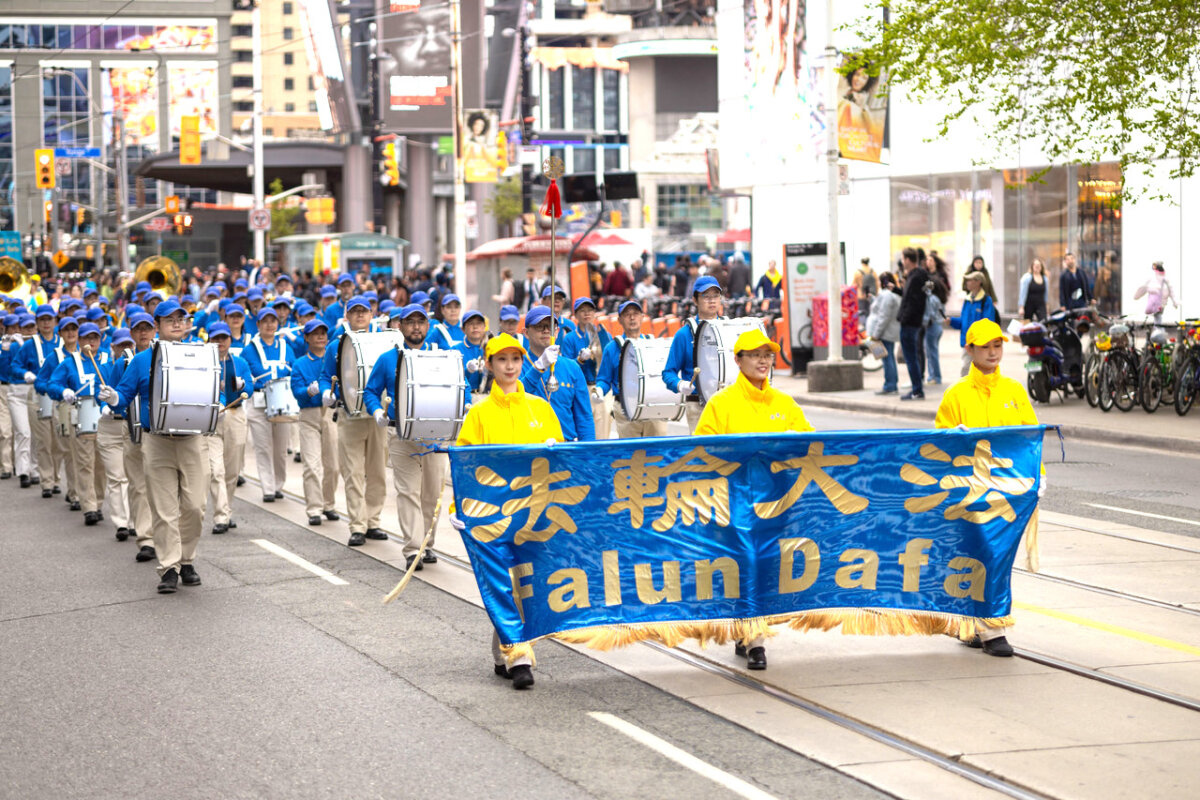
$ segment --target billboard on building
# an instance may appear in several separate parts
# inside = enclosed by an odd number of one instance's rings
[[[142,66],[131,67],[113,67],[109,69],[109,82],[108,89],[111,96],[111,106],[106,106],[123,117],[128,145],[158,150],[158,73],[156,69]]]
[[[219,131],[217,111],[218,107],[218,77],[217,62],[173,62],[168,65],[168,95],[170,135],[177,138],[180,134],[182,116],[199,116],[199,130],[201,134]]]
[[[469,183],[497,183],[499,170],[506,165],[506,159],[498,157],[497,146],[498,114],[492,111],[481,109],[469,109],[464,112],[463,131],[463,160],[465,181]]]
[[[392,3],[390,12],[382,18],[379,67],[382,95],[385,101],[383,112],[385,127],[388,131],[402,133],[444,133],[452,129],[453,121],[453,86],[451,76],[452,46],[450,5],[442,0],[423,0],[419,2]],[[481,105],[482,87],[482,0],[463,0],[461,7],[462,88],[464,107]]]
[[[306,54],[313,81],[314,94],[320,126],[324,130],[337,132],[358,130],[361,126],[357,106],[352,97],[346,79],[345,60],[335,22],[335,12],[329,0],[301,0],[302,20],[307,33],[305,40]]]
[[[870,75],[867,67],[863,66],[848,74],[841,74],[838,81],[837,130],[840,155],[844,158],[879,163],[884,141],[887,114],[886,69],[882,69],[877,77]],[[850,60],[848,55],[842,63],[844,69]]]

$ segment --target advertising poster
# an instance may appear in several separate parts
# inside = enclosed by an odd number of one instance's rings
[[[499,170],[506,166],[506,160],[497,156],[497,146],[498,115],[493,111],[478,109],[469,109],[464,112],[463,128],[463,154],[465,181],[469,183],[497,183]]]
[[[786,282],[787,316],[790,339],[792,347],[810,348],[814,346],[813,330],[821,323],[813,317],[814,298],[827,296],[829,284],[827,243],[788,244],[784,246],[784,263]],[[845,243],[840,245],[841,263],[845,264]],[[855,344],[857,341],[857,330],[855,330]]]
[[[178,137],[180,133],[180,118],[187,115],[194,115],[200,117],[199,128],[201,134],[217,131],[218,73],[216,62],[169,63],[168,79],[169,89],[170,136]]]
[[[844,158],[879,163],[884,141],[884,135],[887,113],[886,70],[882,70],[879,76],[870,76],[866,68],[860,67],[848,75],[840,75],[838,85],[838,139],[840,155]],[[843,59],[843,67],[850,61],[848,57]]]
[[[115,67],[108,70],[113,110],[123,115],[127,136],[131,145],[158,150],[158,74],[155,69],[142,67]]]

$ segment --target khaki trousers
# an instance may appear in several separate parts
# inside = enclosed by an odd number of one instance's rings
[[[99,496],[108,507],[108,517],[118,529],[129,527],[128,486],[124,465],[124,452],[125,430],[124,421],[108,416],[102,416],[99,422],[96,445],[98,459],[103,468],[96,470],[98,476],[103,471],[104,484]]]
[[[322,511],[333,510],[338,479],[337,458],[337,430],[330,410],[322,405],[311,408],[302,408],[300,412],[299,431],[299,451],[302,457],[304,494],[308,517],[319,516]]]
[[[435,528],[435,515],[448,472],[448,456],[443,453],[427,453],[428,449],[426,442],[405,440],[398,437],[394,431],[389,431],[389,455],[391,462],[400,534],[403,539],[403,552],[406,557],[418,553],[427,533]],[[430,548],[436,539],[431,536]]]
[[[65,476],[65,492],[67,499],[73,501],[80,501],[80,489],[75,467],[75,453],[72,443],[74,436],[73,431],[63,434],[56,422],[52,427],[53,431],[52,438],[53,444],[52,457],[56,465],[62,464],[62,470]],[[61,485],[56,480],[55,485]],[[89,482],[91,478],[89,473]]]
[[[247,429],[246,410],[240,405],[221,413],[217,434],[222,441],[223,468],[222,473],[225,483],[224,508],[214,507],[214,522],[228,523],[231,519],[231,504],[236,492],[236,482],[244,464]]]
[[[229,523],[230,503],[225,476],[224,442],[220,435],[220,422],[218,422],[218,433],[204,437],[208,469],[207,494],[208,505],[212,508],[214,525]]]
[[[386,497],[387,431],[380,428],[370,416],[351,417],[342,409],[337,424],[337,445],[339,466],[345,490],[350,532],[365,533],[367,529],[377,527]]]
[[[15,474],[20,475],[33,476],[38,474],[33,458],[32,443],[32,431],[30,426],[28,404],[29,388],[23,384],[11,384],[7,389],[6,405],[9,409],[13,435],[13,449]]]
[[[171,569],[193,562],[204,516],[204,502],[208,479],[206,444],[202,436],[183,436],[173,437],[146,433],[142,442],[148,496],[154,531],[154,545],[159,563],[158,570],[160,575]]]
[[[648,420],[630,421],[626,415],[620,403],[615,403],[612,416],[620,439],[667,436],[667,420]]]
[[[264,496],[282,490],[286,479],[286,455],[289,433],[289,424],[278,424],[269,422],[263,409],[255,408],[251,405],[247,412],[250,434],[252,438],[258,474]]]
[[[126,431],[123,441],[123,464],[127,481],[129,509],[129,527],[135,531],[137,546],[154,546],[153,537],[153,527],[146,486],[143,444],[135,444],[129,439]],[[143,432],[143,442],[151,435]]]
[[[69,448],[73,474],[70,479],[73,496],[81,505],[81,510],[85,513],[99,510],[99,503],[95,488],[96,434],[79,434],[73,431],[70,436],[66,437]]]
[[[12,415],[9,408],[8,395],[11,387],[7,384],[0,384],[0,472],[13,473],[13,451],[14,435]]]
[[[592,412],[597,440],[602,441],[610,439],[612,416],[608,396],[598,398],[589,392]]]
[[[54,442],[53,419],[38,419],[38,396],[30,386],[27,414],[31,430],[36,463],[36,473],[41,476],[45,485],[43,489],[59,485],[60,471],[54,457]]]
[[[697,425],[703,410],[703,405],[698,402],[691,402],[685,401],[686,411],[686,420],[688,425],[689,433],[694,433],[695,429]]]
[[[506,659],[501,650],[501,643],[498,635],[494,630],[492,640],[492,651],[494,663],[498,665],[505,665],[510,668],[520,665],[532,666],[532,662],[529,656],[522,655],[517,657],[510,661]]]

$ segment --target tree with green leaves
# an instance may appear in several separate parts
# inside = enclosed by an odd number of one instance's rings
[[[295,233],[296,228],[294,222],[302,209],[298,206],[292,205],[286,205],[281,201],[269,205],[271,220],[269,235],[272,240]],[[283,191],[281,179],[277,178],[270,183],[267,191],[268,196],[277,194]]]
[[[521,186],[520,178],[516,176],[510,176],[497,184],[484,203],[484,211],[495,218],[498,228],[505,231],[510,224],[521,216],[522,205]]]
[[[883,22],[879,13],[852,25],[868,46],[854,55],[847,69],[887,67],[893,91],[905,91],[916,100],[938,100],[947,110],[937,123],[936,136],[943,136],[955,125],[974,124],[998,153],[1013,151],[1018,143],[1034,141],[1051,161],[1059,163],[1119,160],[1124,174],[1132,167],[1172,179],[1193,175],[1200,160],[1200,126],[1197,122],[1200,85],[1200,4],[1194,0],[882,0]]]

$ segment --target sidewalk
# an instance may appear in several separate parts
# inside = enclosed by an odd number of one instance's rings
[[[1139,405],[1127,414],[1115,409],[1107,413],[1089,406],[1085,399],[1071,395],[1064,403],[1056,392],[1048,404],[1033,403],[1041,423],[1061,426],[1063,435],[1073,439],[1169,450],[1176,453],[1200,454],[1200,410],[1194,410],[1185,417],[1179,417],[1172,406],[1162,406],[1153,414],[1147,414]],[[926,399],[922,401],[900,401],[899,396],[909,390],[907,366],[899,363],[899,394],[876,397],[883,384],[883,371],[864,372],[864,390],[828,393],[809,393],[806,378],[777,373],[774,382],[776,387],[793,395],[801,405],[922,420],[932,424],[941,393],[960,376],[962,351],[958,344],[958,331],[946,330],[939,349],[943,382],[941,386],[925,384]],[[1019,343],[1007,343],[1000,371],[1024,384],[1026,355]]]

